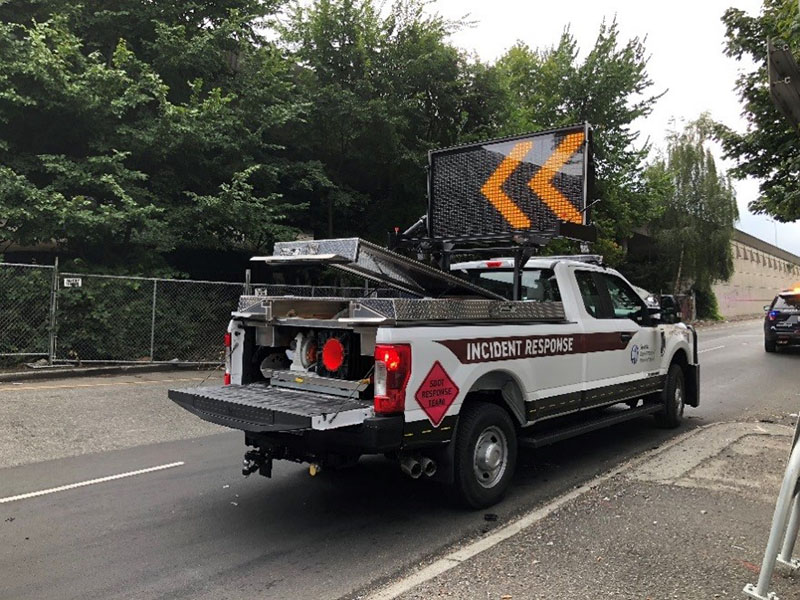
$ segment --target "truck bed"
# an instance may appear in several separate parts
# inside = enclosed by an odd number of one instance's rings
[[[250,432],[272,432],[327,428],[323,426],[343,425],[352,422],[353,413],[367,415],[372,404],[364,401],[310,391],[287,389],[263,383],[209,387],[199,387],[169,390],[169,398],[187,410],[207,421],[232,428]],[[336,419],[341,415],[337,424]]]

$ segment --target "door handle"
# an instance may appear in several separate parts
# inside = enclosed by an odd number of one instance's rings
[[[620,339],[624,342],[626,343],[630,341],[634,335],[633,332],[620,332]]]

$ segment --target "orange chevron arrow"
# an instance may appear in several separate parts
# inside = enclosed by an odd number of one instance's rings
[[[582,215],[575,207],[552,183],[553,179],[564,165],[580,147],[585,138],[583,132],[578,132],[566,136],[529,183],[529,186],[533,191],[553,212],[559,219],[580,224],[583,222]]]
[[[481,191],[484,195],[514,229],[528,229],[531,225],[530,220],[504,191],[502,186],[521,162],[533,145],[533,141],[524,141],[515,145],[510,152],[483,185]]]

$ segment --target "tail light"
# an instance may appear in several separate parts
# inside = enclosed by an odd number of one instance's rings
[[[406,389],[411,373],[411,349],[409,345],[401,344],[393,345],[376,345],[375,350],[374,385],[374,408],[376,414],[391,414],[402,413],[405,408],[405,401]]]
[[[223,385],[231,385],[231,376],[230,372],[231,362],[231,347],[232,337],[230,332],[226,332],[224,335],[225,368],[223,379]]]

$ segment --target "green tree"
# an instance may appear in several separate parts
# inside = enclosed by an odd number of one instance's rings
[[[650,93],[652,83],[647,73],[647,55],[642,39],[636,38],[625,41],[621,39],[616,21],[602,24],[593,47],[583,59],[579,60],[577,42],[567,28],[554,48],[532,49],[521,42],[510,48],[495,65],[507,95],[503,132],[512,133],[557,127],[587,121],[594,126],[594,149],[597,174],[597,196],[603,200],[592,213],[601,235],[598,248],[615,262],[622,258],[620,242],[630,236],[634,228],[650,221],[655,208],[656,196],[652,194],[644,174],[649,146],[640,142],[633,121],[649,116],[660,95]]]
[[[316,185],[308,189],[310,229],[318,236],[360,235],[381,240],[392,226],[406,227],[425,211],[426,154],[429,149],[451,145],[458,141],[496,132],[496,120],[502,98],[493,72],[449,43],[447,37],[456,25],[424,11],[426,3],[416,0],[399,0],[383,15],[373,0],[319,0],[309,5],[296,4],[282,36],[296,68],[297,89],[306,107],[304,125],[292,130],[291,144],[298,159],[316,161],[320,165]]]
[[[313,168],[288,160],[276,140],[277,132],[291,123],[298,113],[286,61],[255,29],[269,15],[270,5],[252,1],[164,3],[144,3],[136,1],[71,3],[40,0],[34,3],[6,0],[0,3],[0,160],[0,241],[30,243],[55,240],[63,251],[92,263],[135,265],[158,262],[158,254],[182,246],[257,251],[287,232],[286,216],[298,204],[286,197]]]
[[[766,214],[781,222],[795,221],[800,218],[800,186],[796,185],[800,177],[800,137],[797,130],[781,116],[770,99],[766,66],[766,39],[771,38],[790,45],[796,52],[800,45],[800,20],[798,16],[798,4],[793,0],[764,0],[762,13],[752,16],[739,9],[729,8],[721,18],[726,28],[726,54],[738,60],[746,59],[753,64],[738,77],[736,87],[748,125],[744,132],[739,132],[721,124],[717,125],[715,132],[722,144],[727,157],[739,162],[730,174],[736,178],[754,177],[760,181],[760,196],[749,204],[750,211],[759,214]]]
[[[650,225],[655,236],[659,255],[658,263],[662,274],[660,284],[674,293],[683,292],[689,285],[701,294],[710,295],[713,282],[729,279],[733,272],[731,241],[738,214],[734,190],[727,175],[718,171],[714,158],[707,146],[708,116],[688,126],[683,132],[669,134],[666,158],[655,162],[651,169],[650,178],[669,182],[670,186],[664,198],[661,216]]]

